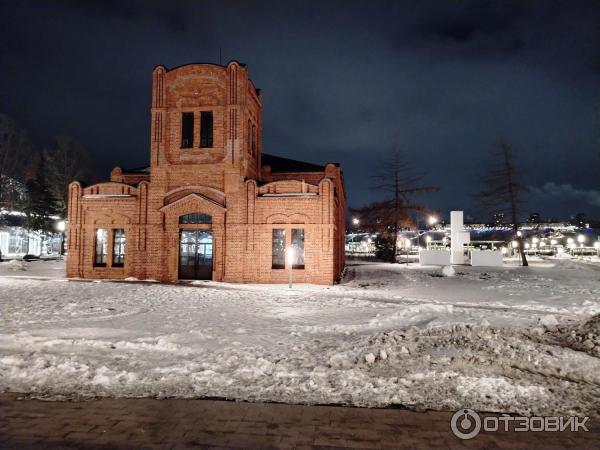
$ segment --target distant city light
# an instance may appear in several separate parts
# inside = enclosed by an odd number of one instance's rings
[[[522,232],[520,231],[521,230],[517,231],[517,236],[521,237],[522,236]]]
[[[439,221],[438,220],[436,216],[429,216],[428,218],[428,222],[430,226],[436,225],[435,224]]]
[[[360,221],[358,218],[354,217],[352,220],[353,225],[359,225]]]

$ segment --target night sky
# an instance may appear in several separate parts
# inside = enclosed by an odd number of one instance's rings
[[[378,196],[370,188],[369,175],[380,158],[399,144],[417,170],[428,173],[424,181],[438,185],[442,190],[421,198],[429,206],[443,210],[462,209],[475,216],[470,194],[478,190],[478,178],[487,161],[488,150],[502,137],[513,145],[526,182],[532,189],[526,211],[539,211],[543,217],[568,217],[580,211],[600,219],[600,1],[451,1],[278,2],[24,1],[0,1],[0,110],[14,117],[40,147],[48,144],[55,134],[69,134],[84,144],[106,178],[112,166],[133,167],[148,163],[151,70],[159,63],[169,67],[195,62],[219,63],[219,47],[223,64],[232,59],[248,64],[253,83],[263,90],[263,152],[319,163],[334,161],[342,163],[350,206],[360,206]]]

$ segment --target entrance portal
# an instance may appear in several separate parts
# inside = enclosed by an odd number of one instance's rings
[[[213,235],[212,230],[180,230],[180,237],[179,266],[179,279],[197,279],[208,280],[212,279],[213,259]]]

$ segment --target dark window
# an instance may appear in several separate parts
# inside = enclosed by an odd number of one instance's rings
[[[179,224],[208,224],[212,223],[212,218],[210,215],[201,213],[190,213],[192,214],[183,215],[179,217]]]
[[[115,229],[113,236],[113,259],[112,266],[116,267],[120,267],[124,266],[124,262],[126,247],[126,240],[125,231],[122,229]]]
[[[251,140],[251,144],[252,156],[255,157],[256,155],[257,140],[256,131],[256,126],[252,126]]]
[[[285,269],[285,229],[272,229],[272,269]]]
[[[201,138],[200,147],[205,147],[209,148],[213,147],[213,113],[210,111],[201,112]]]
[[[292,242],[292,247],[294,251],[293,257],[292,268],[295,269],[304,269],[304,229],[292,229],[292,236],[291,234]]]
[[[181,141],[181,148],[189,148],[193,147],[194,121],[194,112],[182,112]]]
[[[106,229],[96,229],[95,243],[95,247],[94,266],[98,266],[102,267],[106,266],[107,262],[107,254],[108,238],[108,234]]]

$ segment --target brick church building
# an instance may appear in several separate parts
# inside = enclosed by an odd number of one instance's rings
[[[168,70],[163,66],[156,67],[152,74],[150,167],[128,170],[117,167],[112,170],[109,182],[83,187],[78,181],[69,185],[67,277],[124,279],[131,277],[173,282],[184,279],[208,279],[231,282],[286,283],[290,262],[295,282],[330,284],[339,279],[344,266],[345,193],[341,168],[336,164],[317,165],[262,153],[262,97],[249,78],[247,66],[231,61],[226,67],[212,64],[191,64]]]

